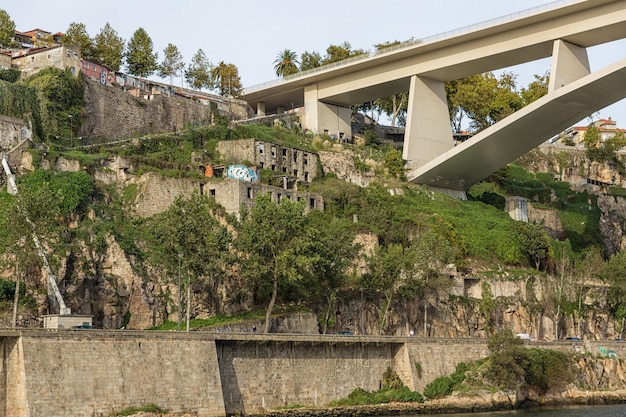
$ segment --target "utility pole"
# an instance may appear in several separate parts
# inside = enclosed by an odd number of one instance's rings
[[[178,320],[177,330],[180,331],[181,329],[181,267],[182,255],[180,252],[178,255],[179,262],[178,265],[178,301],[177,306],[178,304],[177,312],[178,312],[177,316]]]

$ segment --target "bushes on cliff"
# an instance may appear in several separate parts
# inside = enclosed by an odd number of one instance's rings
[[[43,132],[38,132],[40,138],[56,143],[61,143],[76,136],[82,123],[84,92],[84,86],[82,78],[74,76],[69,70],[63,70],[53,67],[49,67],[42,70],[25,81],[25,86],[36,89],[38,97],[38,108],[41,115]]]
[[[457,365],[454,373],[448,377],[449,376],[442,376],[437,378],[430,383],[426,385],[423,392],[424,396],[429,399],[442,398],[451,394],[453,390],[457,389],[465,379],[465,373],[469,368],[467,364],[462,362]]]
[[[570,382],[571,378],[570,365],[570,359],[565,353],[547,349],[529,349],[525,348],[522,341],[513,335],[511,331],[507,329],[499,332],[489,340],[488,347],[492,353],[489,359],[485,376],[501,388],[511,389],[526,388],[542,394],[551,390],[560,389]]]
[[[361,405],[378,404],[394,402],[423,402],[423,396],[419,393],[411,390],[403,384],[397,373],[390,368],[388,368],[383,375],[382,388],[376,391],[369,392],[361,388],[356,389],[349,394],[346,398],[331,402],[330,406],[350,406]]]
[[[0,80],[0,114],[27,120],[32,122],[34,134],[42,138],[43,134],[42,122],[39,107],[39,102],[36,89],[26,86],[22,83],[11,83]]]

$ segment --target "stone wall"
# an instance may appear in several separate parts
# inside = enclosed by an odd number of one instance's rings
[[[0,333],[3,361],[0,370],[0,417],[44,416],[107,416],[110,412],[153,403],[174,413],[190,413],[208,417],[261,412],[283,405],[327,406],[330,401],[345,397],[355,389],[378,390],[387,367],[393,369],[410,389],[420,391],[435,378],[452,373],[459,362],[466,362],[485,357],[488,353],[485,339],[424,339],[416,337],[400,337],[305,335],[218,334],[198,332],[146,332],[85,330],[43,331],[5,331]],[[567,352],[622,358],[626,357],[626,343],[576,341],[557,343],[527,343],[528,347],[549,348]]]
[[[192,412],[202,416],[224,416],[224,406],[215,345],[215,341],[187,338],[183,340],[173,336],[162,335],[158,337],[140,336],[132,334],[106,335],[84,332],[66,334],[61,332],[40,337],[21,337],[16,344],[16,338],[3,338],[3,346],[8,367],[3,367],[3,391],[6,401],[0,409],[0,416],[106,416],[112,411],[154,403],[175,412]]]
[[[173,202],[178,195],[191,195],[194,191],[213,198],[216,202],[223,206],[228,213],[238,214],[242,206],[252,207],[258,195],[270,194],[273,201],[278,201],[284,198],[294,201],[305,200],[305,210],[323,210],[324,204],[322,196],[302,191],[289,190],[257,183],[248,182],[227,178],[206,178],[199,180],[167,178],[154,173],[149,173],[141,176],[137,181],[138,192],[135,202],[136,213],[143,217],[148,217],[165,211]]]
[[[321,151],[319,153],[320,163],[324,173],[334,173],[340,179],[362,187],[367,187],[376,177],[374,171],[376,164],[373,160],[365,160],[364,163],[370,167],[370,170],[362,172],[356,169],[354,162],[354,156],[348,151],[339,152]]]
[[[6,152],[21,142],[32,138],[32,128],[22,120],[7,116],[0,115],[0,150]]]
[[[147,98],[135,97],[119,88],[102,85],[98,82],[86,79],[84,96],[85,100],[86,114],[79,135],[86,137],[98,136],[112,139],[132,135],[182,131],[189,123],[194,125],[201,124],[208,125],[211,121],[211,107],[192,100],[175,96],[152,95]]]
[[[379,389],[383,373],[389,367],[394,368],[394,358],[404,345],[397,343],[354,343],[350,341],[337,340],[337,343],[317,343],[313,341],[282,341],[278,340],[259,343],[218,341],[218,358],[220,365],[220,374],[224,391],[225,410],[229,414],[248,413],[257,413],[267,409],[298,404],[310,406],[325,406],[332,400],[344,397],[358,387],[371,391]]]

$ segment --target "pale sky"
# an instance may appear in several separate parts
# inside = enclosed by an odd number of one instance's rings
[[[349,42],[354,49],[374,50],[374,44],[398,40],[421,39],[542,6],[567,4],[573,0],[548,1],[544,0],[384,0],[339,0],[283,1],[238,0],[230,1],[198,0],[129,0],[122,2],[86,2],[82,0],[29,0],[1,0],[0,8],[8,12],[19,31],[27,31],[37,28],[52,32],[65,32],[71,22],[84,23],[90,36],[95,36],[107,22],[127,42],[140,26],[151,37],[160,62],[163,57],[163,49],[170,43],[176,45],[182,54],[185,63],[189,63],[193,55],[201,48],[213,64],[223,61],[234,64],[238,67],[244,88],[276,79],[273,67],[277,54],[284,49],[291,49],[300,55],[304,51],[317,51],[323,56],[328,45]],[[626,40],[589,49],[589,56],[592,72],[626,57]],[[535,74],[542,74],[549,70],[550,60],[542,60],[509,69],[518,75],[518,87],[526,87]],[[594,115],[595,119],[611,117],[618,122],[618,127],[626,128],[626,99]],[[173,81],[179,86],[181,80]]]

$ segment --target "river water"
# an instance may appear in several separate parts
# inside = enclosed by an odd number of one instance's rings
[[[529,417],[622,417],[626,417],[626,405],[622,404],[620,405],[598,406],[586,406],[546,407],[540,407],[529,409],[510,411],[483,413],[459,414],[451,414],[437,415],[437,417]]]

